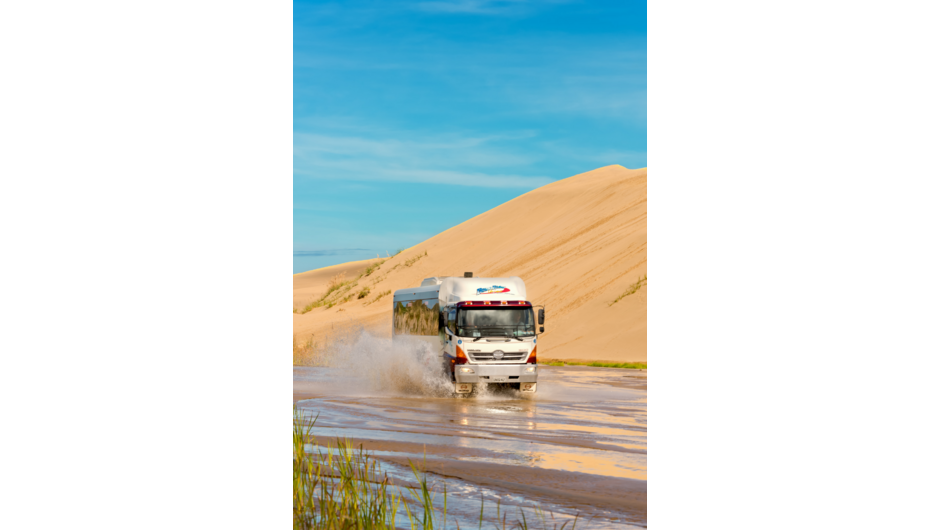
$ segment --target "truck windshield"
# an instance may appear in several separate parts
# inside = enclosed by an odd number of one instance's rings
[[[457,335],[463,337],[486,337],[497,336],[514,337],[535,336],[534,318],[532,309],[519,307],[507,308],[460,308],[457,313]]]

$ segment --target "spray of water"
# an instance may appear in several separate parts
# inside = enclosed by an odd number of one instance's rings
[[[426,342],[413,337],[384,338],[375,336],[358,325],[350,325],[333,335],[324,355],[324,363],[335,371],[331,377],[335,382],[358,390],[388,395],[399,395],[441,397],[455,397],[454,386],[442,365],[441,355],[437,348]],[[516,399],[523,397],[519,391],[500,391],[485,385],[476,385],[472,398],[490,400]],[[467,398],[472,396],[463,394],[459,398]]]
[[[336,337],[330,346],[327,358],[327,365],[337,370],[337,375],[362,388],[383,393],[448,397],[453,393],[453,385],[443,370],[440,353],[434,350],[430,344],[416,339],[403,338],[393,339],[377,337],[359,328],[352,328]]]

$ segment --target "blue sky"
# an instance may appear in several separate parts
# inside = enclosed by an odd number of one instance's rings
[[[612,2],[434,0],[407,2],[384,1],[294,2],[294,273],[406,248],[548,182],[614,163],[631,168],[646,167],[646,2]]]

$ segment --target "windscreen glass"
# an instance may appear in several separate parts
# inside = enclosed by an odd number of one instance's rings
[[[456,333],[456,310],[450,310],[448,314],[447,326],[452,333]]]
[[[497,336],[522,337],[535,335],[535,325],[533,312],[531,308],[510,308],[462,308],[458,310],[457,319],[457,335],[463,337],[484,337]]]

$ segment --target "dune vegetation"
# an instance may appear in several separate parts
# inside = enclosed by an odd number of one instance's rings
[[[385,260],[380,260],[363,269],[355,279],[346,280],[344,271],[332,277],[327,284],[326,292],[317,299],[301,307],[294,306],[293,313],[298,314],[306,314],[316,308],[323,307],[330,308],[350,301],[354,299],[360,300],[365,299],[370,295],[372,289],[369,285],[358,290],[354,290],[359,284],[360,280],[371,275],[380,269]],[[418,256],[415,260],[419,259],[424,256]],[[379,297],[380,298],[386,293],[382,293]]]
[[[326,350],[321,343],[315,340],[314,336],[310,336],[300,342],[295,334],[293,340],[293,366],[326,366]]]
[[[295,407],[293,414],[293,525],[295,530],[343,530],[362,529],[393,530],[402,527],[398,518],[401,513],[411,529],[431,530],[446,527],[448,515],[446,486],[439,492],[432,491],[428,484],[427,474],[414,462],[410,462],[415,481],[415,485],[395,484],[385,473],[381,473],[377,461],[361,448],[355,449],[351,441],[339,439],[325,447],[318,446],[313,430],[316,420]],[[519,519],[507,525],[507,512],[501,512],[497,503],[496,530],[516,529],[529,530],[529,518],[543,529],[563,530],[569,527],[567,521],[557,527],[550,514],[536,508],[527,519],[524,509],[519,508]],[[481,498],[479,529],[483,526],[484,503]],[[574,529],[578,519],[576,516],[569,528]]]
[[[614,300],[607,305],[611,306],[613,305],[625,297],[633,294],[640,290],[640,288],[647,284],[647,276],[643,274],[643,277],[638,279],[636,283],[631,285],[628,289]]]
[[[391,294],[391,290],[387,290],[380,293],[373,299],[367,302],[366,305],[367,305],[371,304],[380,300],[384,297],[390,294]]]
[[[547,366],[585,366],[611,368],[636,369],[647,370],[647,362],[626,362],[622,363],[614,362],[592,361],[566,360],[544,359],[539,364]]]

